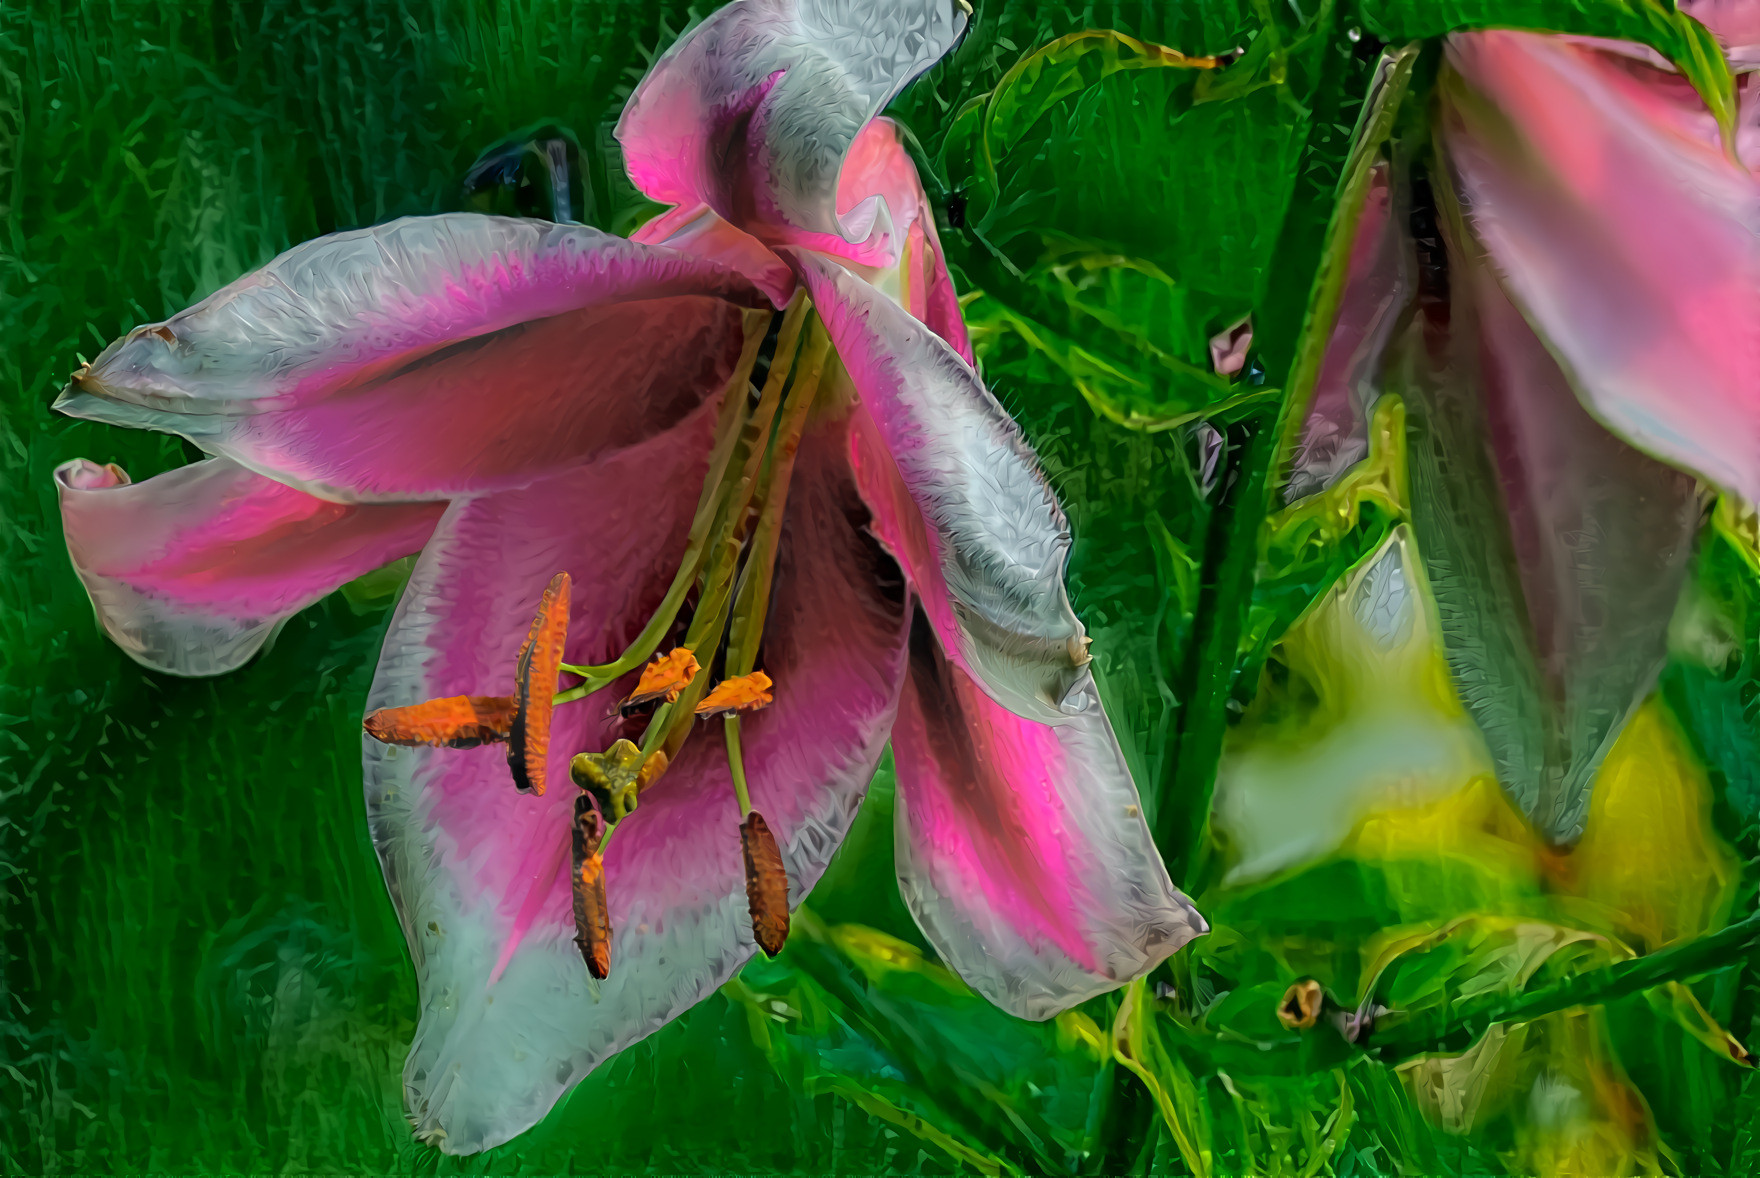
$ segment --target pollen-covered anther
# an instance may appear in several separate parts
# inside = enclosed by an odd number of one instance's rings
[[[405,746],[424,746],[465,748],[508,740],[516,710],[516,700],[510,697],[466,696],[462,695],[429,700],[419,704],[375,710],[363,719],[363,728],[367,735],[382,743]]]
[[[772,682],[765,672],[755,671],[749,674],[724,680],[715,686],[694,710],[698,716],[710,716],[732,712],[757,710],[769,705],[773,698],[771,692]]]
[[[570,762],[571,776],[575,784],[595,797],[601,808],[609,812],[613,821],[621,821],[635,806],[641,775],[645,768],[642,750],[628,739],[619,739],[602,753],[584,752],[576,755]]]
[[[636,781],[637,793],[643,792],[650,787],[665,774],[669,767],[669,759],[664,750],[656,750],[643,762]]]
[[[577,932],[576,941],[592,977],[602,980],[609,976],[611,929],[603,861],[599,853],[606,827],[603,817],[589,795],[583,794],[576,800],[572,832],[573,872],[573,908]]]
[[[657,701],[669,703],[676,701],[682,689],[689,685],[701,668],[691,649],[680,647],[663,656],[657,657],[645,667],[634,691],[621,704],[626,709]]]
[[[1319,983],[1312,979],[1305,979],[1292,984],[1286,991],[1277,1008],[1277,1017],[1286,1029],[1306,1030],[1316,1025],[1322,1009],[1324,993]]]
[[[554,697],[562,664],[570,604],[570,576],[559,572],[546,588],[516,666],[516,711],[509,735],[508,763],[515,784],[521,791],[543,795],[546,784],[546,768]]]
[[[767,956],[774,957],[781,951],[789,931],[788,879],[776,841],[761,814],[754,809],[741,824],[740,829],[749,909],[755,941]]]

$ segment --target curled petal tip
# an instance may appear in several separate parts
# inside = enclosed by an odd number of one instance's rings
[[[546,769],[553,702],[564,651],[570,603],[570,578],[566,572],[557,574],[544,591],[538,611],[519,656],[516,669],[516,711],[509,737],[508,763],[517,789],[542,796],[546,786]]]

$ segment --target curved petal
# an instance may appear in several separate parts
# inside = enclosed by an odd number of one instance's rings
[[[1629,714],[1651,691],[1666,654],[1666,639],[1698,528],[1700,509],[1695,480],[1627,445],[1597,422],[1579,401],[1558,362],[1511,300],[1443,188],[1439,246],[1428,273],[1442,281],[1424,297],[1443,300],[1413,318],[1387,371],[1408,397],[1412,526],[1434,598],[1455,688],[1486,739],[1501,785],[1549,840],[1563,844],[1580,835],[1597,767]]]
[[[851,438],[857,478],[875,515],[874,529],[904,567],[944,648],[992,697],[1015,713],[1049,722],[1062,717],[1082,699],[1087,642],[1063,586],[1069,539],[1068,525],[1020,430],[954,349],[865,281],[820,255],[784,251],[809,290],[865,409]]]
[[[349,580],[420,549],[432,533],[444,505],[346,505],[323,501],[218,458],[198,462],[134,484],[115,464],[101,467],[82,458],[63,464],[54,471],[69,555],[93,602],[100,625],[129,656],[152,669],[183,675],[214,675],[238,668],[265,645],[285,620]]]
[[[680,205],[644,224],[629,239],[633,241],[662,246],[697,257],[710,259],[746,275],[779,308],[785,307],[792,297],[797,284],[792,272],[783,261],[758,239],[727,222],[704,203],[689,206]]]
[[[897,770],[896,850],[901,894],[933,946],[976,991],[1017,1016],[1042,1020],[1146,972],[1209,927],[1167,875],[1140,810],[1138,796],[1090,676],[1084,675],[1076,691],[1087,707],[1076,717],[1049,726],[1023,719],[998,706],[944,657],[929,627],[919,624],[912,633],[910,672],[892,737]]]
[[[1380,368],[1390,336],[1413,293],[1406,239],[1393,212],[1392,186],[1386,164],[1375,165],[1352,247],[1346,284],[1308,408],[1302,434],[1285,490],[1286,502],[1316,493],[1332,485],[1344,471],[1368,455],[1368,430],[1372,406],[1380,391]]]
[[[1684,78],[1623,56],[1540,35],[1489,30],[1450,38],[1441,112],[1441,141],[1466,200],[1469,222],[1488,250],[1511,295],[1561,364],[1589,410],[1632,444],[1752,500],[1760,499],[1760,180],[1722,154],[1715,125]]]
[[[508,487],[638,441],[675,424],[727,381],[744,343],[744,310],[768,303],[744,277],[717,264],[613,237],[588,227],[464,214],[406,219],[306,242],[162,324],[139,328],[106,349],[65,391],[55,407],[71,415],[182,434],[205,449],[302,489],[342,501],[431,499]]]
[[[457,1154],[499,1145],[538,1121],[568,1088],[610,1055],[661,1027],[723,983],[753,952],[735,803],[718,724],[703,724],[606,847],[605,869],[613,935],[609,978],[592,983],[574,940],[568,856],[572,790],[519,796],[497,749],[447,750],[366,747],[367,798],[373,834],[417,964],[423,1010],[404,1076],[415,1131]],[[569,657],[593,661],[615,656],[659,602],[684,539],[712,424],[705,418],[571,475],[453,506],[424,554],[389,635],[369,706],[504,686],[538,589],[558,569],[575,578]],[[744,720],[745,763],[754,802],[777,836],[796,902],[816,881],[854,816],[891,726],[904,659],[903,587],[889,558],[855,529],[865,512],[849,481],[837,434],[810,434],[801,451],[761,663],[777,682],[776,702]],[[565,781],[568,756],[632,733],[616,709],[636,675],[557,712],[553,723],[551,775]],[[632,487],[687,487],[690,494],[640,501]]]
[[[965,11],[953,0],[737,0],[713,14],[669,50],[632,94],[616,130],[631,178],[652,199],[687,206],[705,202],[724,218],[768,243],[787,242],[844,256],[867,265],[893,264],[900,243],[893,239],[904,210],[888,207],[894,192],[874,188],[849,207],[839,199],[839,173],[857,136],[903,86],[949,50],[965,27]]]

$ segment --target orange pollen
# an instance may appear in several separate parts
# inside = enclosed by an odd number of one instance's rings
[[[683,688],[689,685],[701,668],[691,649],[679,647],[649,663],[644,669],[634,692],[623,701],[623,707],[627,708],[655,701],[675,702]]]
[[[769,677],[762,671],[755,671],[750,674],[724,680],[715,686],[695,709],[697,715],[708,716],[737,711],[748,711],[760,709],[770,704],[773,698],[770,690],[773,685]]]
[[[516,711],[509,733],[508,763],[517,789],[542,796],[546,785],[546,769],[553,704],[564,651],[570,603],[570,577],[566,572],[557,574],[545,589],[536,615],[516,663]]]
[[[638,793],[644,791],[665,774],[669,766],[669,759],[663,750],[655,750],[643,763],[636,780]]]
[[[463,748],[507,740],[516,710],[516,701],[511,697],[461,696],[431,699],[420,704],[375,710],[364,718],[363,727],[366,734],[383,743],[404,746],[436,746]]]

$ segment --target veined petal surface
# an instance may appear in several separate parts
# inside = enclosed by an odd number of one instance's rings
[[[1464,197],[1465,215],[1516,303],[1561,365],[1589,411],[1632,444],[1748,499],[1760,500],[1760,179],[1723,153],[1715,124],[1684,77],[1624,55],[1544,35],[1493,30],[1453,35],[1448,43],[1439,128],[1441,147]]]
[[[465,214],[405,219],[305,242],[163,323],[139,328],[106,349],[64,392],[55,407],[74,416],[169,431],[290,485],[342,502],[436,499],[509,487],[639,441],[676,424],[725,383],[743,347],[745,312],[769,303],[747,279],[715,262],[616,238],[589,227]]]
[[[818,254],[784,251],[810,292],[864,407],[851,437],[857,478],[874,513],[874,530],[900,561],[948,655],[1010,711],[1046,722],[1063,718],[1085,699],[1086,642],[1062,581],[1070,542],[1067,522],[1020,429],[951,346],[865,280]]]
[[[1002,709],[944,654],[931,628],[919,622],[912,635],[910,672],[892,738],[897,769],[896,852],[901,894],[938,953],[979,993],[1020,1018],[1044,1019],[1146,972],[1209,927],[1167,875],[1141,812],[1138,795],[1090,676],[1076,688],[1083,706],[1076,716],[1047,726]]]
[[[558,785],[541,798],[515,793],[499,749],[433,750],[366,745],[367,803],[373,834],[416,961],[423,1010],[404,1075],[409,1112],[418,1134],[457,1154],[489,1148],[536,1124],[570,1086],[612,1054],[658,1029],[719,987],[753,952],[735,800],[718,721],[704,723],[609,841],[604,866],[612,932],[609,978],[594,983],[574,942],[568,848],[573,791]],[[575,578],[568,656],[572,662],[613,658],[659,604],[682,546],[709,445],[710,416],[701,413],[679,429],[578,471],[524,488],[454,504],[421,560],[389,635],[368,706],[496,688],[507,681],[539,589],[556,570]],[[903,673],[905,622],[902,584],[890,559],[856,529],[866,512],[849,481],[840,428],[804,440],[793,485],[773,605],[759,663],[777,682],[775,703],[743,719],[745,764],[753,800],[777,836],[796,903],[815,882],[849,826],[886,741]],[[566,783],[568,757],[638,733],[616,707],[638,676],[633,674],[595,695],[557,708],[552,727],[550,777]],[[644,486],[685,489],[640,502],[633,491]]]

